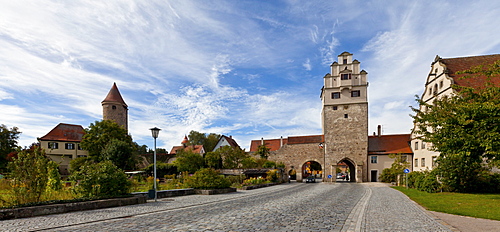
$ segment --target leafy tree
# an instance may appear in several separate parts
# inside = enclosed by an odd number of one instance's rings
[[[173,162],[179,172],[185,172],[193,173],[200,169],[204,167],[204,159],[201,155],[188,150],[181,149],[177,151],[176,160]]]
[[[57,179],[61,179],[57,170],[58,165],[54,162],[49,160],[42,149],[38,147],[24,150],[18,153],[17,158],[15,158],[8,165],[10,172],[9,176],[12,180],[14,201],[17,204],[23,204],[31,202],[39,202],[45,192],[49,189],[56,189],[60,187]]]
[[[135,153],[138,149],[133,141],[131,136],[127,134],[127,130],[113,121],[109,120],[102,120],[90,124],[89,128],[85,129],[86,134],[84,135],[80,146],[89,153],[89,158],[96,162],[100,162],[106,160],[118,161],[116,157],[120,157],[125,160],[128,164],[124,165],[122,161],[114,164],[118,166],[125,166],[130,167],[136,165],[129,163],[133,161],[138,153]],[[118,153],[120,149],[125,149],[125,151]],[[108,146],[109,142],[113,144]],[[115,154],[111,154],[111,152],[115,152]]]
[[[105,147],[102,151],[101,159],[105,160],[109,160],[113,162],[117,167],[123,170],[134,170],[136,165],[135,165],[138,161],[138,157],[134,151],[134,147],[131,147],[129,143],[115,139],[113,139],[107,143]]]
[[[412,116],[417,127],[414,132],[420,136],[423,141],[432,143],[432,149],[442,154],[438,159],[438,169],[443,169],[441,173],[443,182],[456,191],[466,192],[474,190],[473,183],[477,181],[479,177],[474,169],[484,161],[493,166],[498,166],[500,158],[500,109],[500,87],[495,86],[494,82],[490,82],[492,78],[500,78],[500,60],[491,65],[475,67],[459,73],[467,74],[466,78],[481,78],[478,76],[485,76],[487,81],[484,87],[475,88],[459,86],[452,86],[459,93],[454,96],[437,99],[431,104],[417,99],[421,109],[411,108],[416,113]]]
[[[404,169],[409,168],[410,166],[409,162],[407,161],[406,156],[404,156],[400,154],[390,154],[389,157],[390,158],[394,159],[394,161],[391,165],[391,168],[384,168],[380,176],[380,180],[383,182],[396,182],[398,174],[399,175],[404,174]]]
[[[247,156],[247,157],[241,160],[241,168],[246,169],[254,168],[258,168],[259,166],[257,162],[253,157]]]
[[[75,186],[74,191],[82,197],[99,197],[97,198],[120,196],[128,194],[131,184],[128,180],[126,174],[109,160],[98,163],[90,163],[82,166],[70,175],[70,179],[74,181],[78,181],[78,185]]]
[[[259,155],[261,159],[267,159],[270,153],[270,148],[269,148],[264,145],[259,145],[257,149],[257,151],[255,151],[255,155]]]
[[[193,130],[189,133],[188,137],[189,141],[188,145],[203,145],[206,151],[213,151],[218,142],[221,137],[221,135],[213,133],[208,134],[202,133]]]
[[[174,164],[161,162],[157,162],[157,176],[158,178],[162,177],[166,175],[170,175],[178,173],[177,168]],[[152,176],[154,172],[154,164],[151,164],[142,170],[144,171]]]
[[[17,145],[20,132],[17,127],[13,127],[9,129],[6,125],[2,124],[0,126],[0,171],[6,167],[7,165],[7,157],[10,153],[15,152],[18,147]]]
[[[218,169],[222,168],[222,158],[220,152],[216,152],[218,151],[214,152],[208,152],[205,156],[205,161],[207,166],[211,168]]]
[[[214,153],[218,154],[221,158],[222,160],[222,164],[223,168],[232,169],[237,168],[241,168],[242,166],[242,162],[245,158],[249,157],[248,156],[244,151],[239,148],[237,148],[229,146],[223,146],[225,147],[218,148]]]

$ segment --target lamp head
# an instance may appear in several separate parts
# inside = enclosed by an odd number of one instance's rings
[[[159,131],[162,130],[156,127],[152,128],[150,128],[150,129],[152,133],[152,137],[156,139],[157,137],[158,139]]]

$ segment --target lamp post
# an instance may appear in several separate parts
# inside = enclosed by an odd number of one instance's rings
[[[156,146],[156,140],[158,137],[160,129],[156,127],[150,129],[152,133],[152,137],[154,138],[154,193],[155,191],[154,197],[155,203],[157,200],[157,181],[156,183],[157,176],[156,169],[157,171],[156,164],[156,153],[157,155]]]

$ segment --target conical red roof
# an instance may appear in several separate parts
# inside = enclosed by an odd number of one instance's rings
[[[188,143],[189,141],[186,135],[181,143],[182,145],[183,143],[183,145]]]
[[[124,101],[117,87],[116,83],[114,83],[108,94],[104,100],[103,99],[102,103],[109,102],[116,102],[120,103],[125,106],[127,107],[127,105]]]

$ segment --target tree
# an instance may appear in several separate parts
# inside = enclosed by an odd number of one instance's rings
[[[245,158],[249,157],[248,156],[244,151],[239,148],[237,148],[229,146],[219,147],[214,153],[222,160],[222,167],[225,168],[229,169],[240,168],[242,167],[242,162]]]
[[[134,148],[130,146],[130,144],[124,141],[121,141],[117,139],[113,139],[107,143],[105,147],[102,151],[101,158],[104,160],[109,160],[113,162],[117,167],[123,170],[134,170],[138,161],[138,156],[134,152]]]
[[[414,132],[421,137],[423,141],[432,143],[432,149],[441,153],[437,161],[441,180],[453,191],[467,192],[476,190],[473,184],[480,179],[479,175],[482,163],[486,162],[493,166],[498,166],[500,158],[500,106],[500,88],[495,85],[491,78],[500,78],[500,60],[491,65],[475,67],[457,74],[468,74],[463,78],[477,78],[486,77],[486,83],[484,87],[475,88],[460,86],[452,86],[458,94],[454,96],[444,97],[436,100],[430,104],[417,99],[421,109],[411,108],[415,113],[412,117],[417,126]]]
[[[17,145],[20,132],[19,132],[17,127],[13,127],[9,129],[6,125],[2,124],[0,126],[0,171],[6,167],[8,162],[7,157],[10,153],[15,152],[18,147]]]
[[[206,151],[211,151],[214,149],[218,142],[221,137],[221,135],[213,133],[208,134],[202,133],[195,131],[191,130],[188,136],[189,141],[188,145],[203,145]]]
[[[57,190],[60,186],[60,178],[59,173],[57,170],[58,165],[54,162],[49,160],[42,149],[38,147],[32,147],[34,148],[24,150],[18,153],[17,158],[15,158],[8,165],[10,172],[9,176],[12,180],[13,191],[16,204],[23,204],[33,202],[39,202],[42,198],[43,194],[48,190]]]
[[[391,164],[391,168],[385,168],[382,172],[380,176],[380,180],[383,182],[396,182],[398,174],[399,175],[404,174],[404,169],[409,168],[410,166],[409,162],[407,161],[406,157],[401,154],[389,154],[389,158],[395,159],[393,160],[395,161]]]
[[[270,153],[270,148],[269,148],[264,145],[259,145],[257,149],[257,151],[255,151],[255,154],[260,156],[260,158],[265,159],[267,159]]]
[[[121,157],[127,161],[133,160],[136,153],[131,151],[138,151],[138,149],[133,141],[131,136],[127,134],[127,130],[113,121],[107,120],[102,120],[90,124],[89,128],[85,129],[86,134],[84,135],[80,146],[89,153],[89,158],[96,162],[100,162],[105,160],[114,159],[117,157]],[[110,152],[118,152],[118,147],[125,149],[126,153],[125,152],[118,154],[110,154]],[[123,165],[120,161],[119,163],[114,164],[118,166]],[[114,145],[107,147],[111,141]],[[133,166],[130,163],[126,165]]]
[[[220,152],[214,151],[216,152],[209,152],[205,155],[205,159],[206,165],[210,168],[218,169],[222,168],[222,158]]]
[[[204,159],[201,155],[188,150],[181,149],[177,151],[176,160],[173,162],[179,172],[184,172],[186,171],[190,173],[193,173],[204,167]]]

